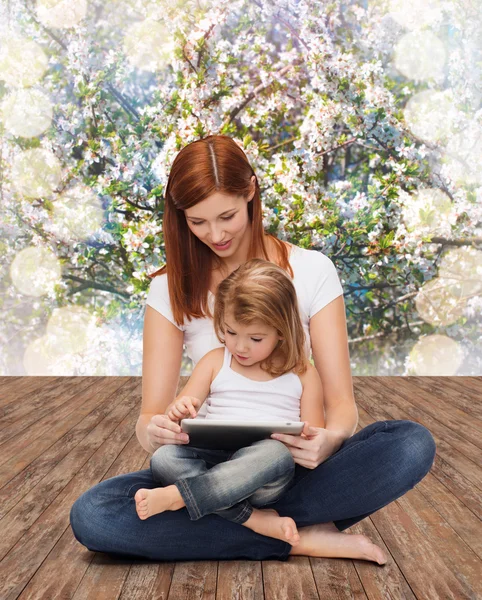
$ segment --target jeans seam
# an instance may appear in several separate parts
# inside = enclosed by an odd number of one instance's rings
[[[232,520],[234,522],[242,524],[241,519],[243,519],[246,514],[248,514],[248,519],[250,515],[251,516],[252,511],[250,506],[247,502],[243,507],[240,514]]]
[[[202,516],[200,512],[196,502],[185,480],[178,480],[175,485],[182,487],[182,490],[185,492],[189,505],[186,502],[186,508],[191,516],[191,509],[195,516],[194,518],[198,520]]]

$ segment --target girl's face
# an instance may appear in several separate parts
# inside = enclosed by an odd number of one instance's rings
[[[236,321],[231,313],[227,310],[224,321],[225,335],[225,342],[226,346],[238,363],[244,366],[252,366],[268,357],[273,351],[282,337],[278,335],[277,330],[273,327],[260,321],[256,321],[248,325],[241,324]]]
[[[192,233],[197,237],[221,258],[235,257],[242,241],[246,245],[247,238],[246,234],[250,224],[247,207],[248,203],[254,195],[254,185],[255,177],[252,176],[253,191],[248,199],[216,192],[209,197],[184,211],[187,224]],[[225,242],[229,242],[226,248],[218,247]]]

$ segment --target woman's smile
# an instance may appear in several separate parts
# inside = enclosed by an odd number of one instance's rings
[[[223,244],[219,244],[221,245],[215,244],[213,244],[214,248],[217,250],[227,250],[231,245],[232,239]]]

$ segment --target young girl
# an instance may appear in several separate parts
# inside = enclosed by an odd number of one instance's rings
[[[226,347],[211,350],[199,361],[182,393],[166,410],[167,417],[178,423],[185,417],[195,417],[200,406],[207,400],[207,419],[303,421],[317,427],[324,427],[324,417],[321,381],[316,369],[307,361],[304,349],[305,336],[298,310],[296,291],[290,278],[281,267],[262,259],[252,259],[242,265],[221,282],[216,293],[214,312],[214,326],[217,337]],[[293,518],[279,516],[275,510],[259,510],[254,507],[276,502],[289,485],[294,475],[295,464],[291,453],[283,443],[273,439],[266,439],[234,452],[225,450],[210,450],[172,444],[159,447],[152,456],[150,465],[154,480],[165,486],[153,489],[139,489],[135,496],[137,514],[142,520],[166,510],[177,510],[185,506],[192,521],[211,513],[241,524],[261,534],[283,540],[292,545],[298,544],[300,538]]]

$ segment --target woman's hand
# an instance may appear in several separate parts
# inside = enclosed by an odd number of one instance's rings
[[[300,436],[280,433],[272,434],[271,437],[285,443],[293,456],[295,463],[309,469],[314,469],[326,460],[337,451],[343,442],[340,437],[339,432],[317,427],[311,427],[308,422],[305,422],[303,430]]]
[[[173,444],[185,444],[189,442],[189,437],[186,433],[181,433],[181,428],[178,423],[170,419],[168,415],[164,414],[158,414],[152,416],[147,426],[147,436],[149,444],[153,452],[162,445]]]

